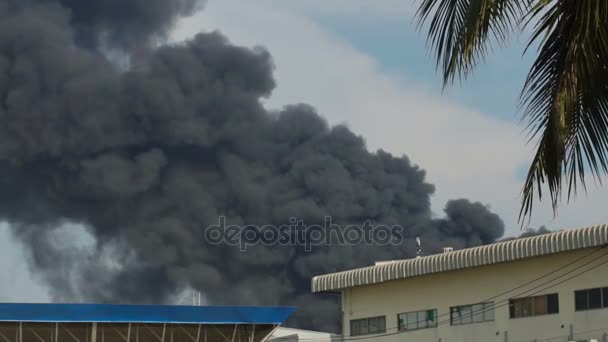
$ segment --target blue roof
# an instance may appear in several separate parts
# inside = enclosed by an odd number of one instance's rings
[[[177,323],[200,324],[282,324],[296,309],[292,307],[241,307],[219,306],[172,306],[150,305],[121,305],[99,304],[34,304],[0,303],[0,321],[21,322],[76,322],[80,323],[91,322],[136,323]]]

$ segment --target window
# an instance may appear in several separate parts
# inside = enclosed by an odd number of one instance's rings
[[[494,302],[489,302],[487,303],[480,303],[472,305],[468,305],[453,307],[452,306],[450,310],[451,322],[452,325],[458,325],[490,321],[494,320]]]
[[[597,309],[602,307],[602,289],[598,288],[594,289],[588,290],[589,305],[589,309]]]
[[[548,306],[548,314],[555,314],[559,313],[559,299],[557,294],[554,294],[547,296],[548,300],[547,304]]]
[[[588,308],[588,298],[586,289],[581,291],[575,291],[575,309],[576,311],[587,310]]]
[[[510,318],[516,318],[538,316],[559,313],[559,302],[557,294],[551,294],[545,295],[514,299],[510,300]]]
[[[384,333],[386,329],[385,322],[385,316],[380,316],[378,317],[366,318],[362,319],[352,320],[350,321],[351,335],[352,336],[368,334],[373,334]]]
[[[510,307],[513,312],[510,314],[511,318],[518,317],[525,317],[532,316],[533,310],[534,300],[532,297],[511,300]]]
[[[583,290],[575,291],[575,311],[581,311],[604,308],[608,308],[608,287],[603,288],[598,288]]]
[[[533,304],[534,312],[534,316],[544,315],[548,313],[547,298],[547,296],[538,296],[533,298],[534,302]]]
[[[412,330],[428,328],[437,327],[437,312],[436,308],[431,310],[425,310],[398,314],[398,322],[399,330]]]

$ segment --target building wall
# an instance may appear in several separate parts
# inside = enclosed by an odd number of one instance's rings
[[[366,286],[347,289],[342,292],[343,330],[345,337],[350,335],[349,320],[377,316],[386,316],[386,334],[397,333],[397,313],[431,309],[438,309],[438,327],[411,331],[383,337],[380,341],[385,342],[399,341],[434,342],[516,341],[521,342],[548,339],[553,342],[566,341],[572,328],[576,340],[593,338],[608,342],[608,337],[603,335],[608,332],[608,308],[575,313],[574,290],[602,287],[608,287],[608,254],[586,266],[582,265],[608,252],[607,249],[588,249],[465,270],[442,273]],[[517,287],[542,276],[592,252],[596,250],[594,254],[579,262],[530,285],[493,299],[496,305],[494,321],[456,326],[450,325],[450,307],[477,303]],[[533,291],[544,290],[535,295],[559,293],[559,314],[511,319],[509,313],[508,298],[531,296],[521,293],[575,269],[577,270]],[[602,262],[607,263],[561,284],[558,283]],[[592,330],[598,331],[580,334]]]
[[[324,332],[296,329],[283,327],[279,327],[270,335],[267,341],[270,342],[297,342],[301,341],[308,342],[324,342],[339,341],[341,336],[333,334]]]

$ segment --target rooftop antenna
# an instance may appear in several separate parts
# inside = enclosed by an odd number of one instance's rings
[[[416,237],[416,244],[417,248],[416,253],[416,257],[419,258],[421,257],[421,241],[419,237]]]

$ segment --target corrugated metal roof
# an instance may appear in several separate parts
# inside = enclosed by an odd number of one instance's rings
[[[54,322],[89,323],[93,322],[120,323],[148,323],[203,324],[282,324],[296,309],[292,307],[242,307],[220,306],[172,306],[150,305],[120,305],[98,304],[38,304],[0,303],[0,321],[9,322]]]
[[[312,292],[330,292],[352,287],[375,284],[393,280],[420,276],[430,274],[476,267],[514,261],[522,259],[600,246],[608,244],[608,225],[598,225],[589,227],[552,233],[533,237],[524,238],[477,247],[413,259],[402,260],[380,264],[368,267],[314,277],[312,281]]]

